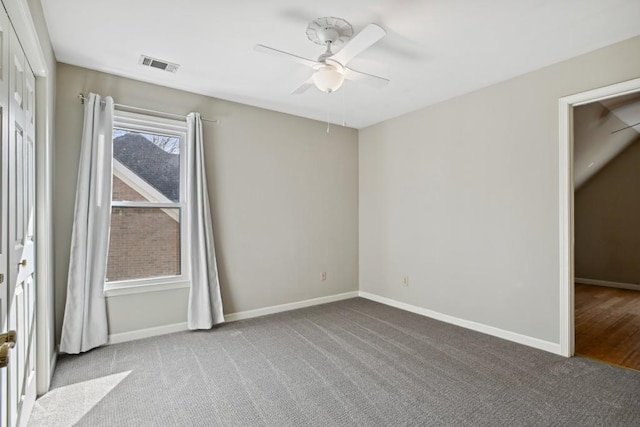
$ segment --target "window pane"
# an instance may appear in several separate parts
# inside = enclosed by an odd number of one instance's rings
[[[180,234],[180,208],[147,208],[113,207],[112,210],[109,249],[106,280],[113,281],[179,275],[181,271]]]
[[[113,151],[113,201],[137,201],[180,202],[179,184],[180,172],[180,137],[138,132],[114,128]]]

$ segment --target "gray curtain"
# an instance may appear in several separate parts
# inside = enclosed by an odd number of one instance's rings
[[[103,292],[107,258],[111,208],[112,178],[112,152],[113,98],[107,97],[103,102],[99,95],[91,93],[85,101],[84,110],[84,121],[78,175],[67,289],[67,295],[60,348],[61,352],[74,354],[86,351],[106,343],[108,339],[106,305]]]
[[[210,329],[213,325],[224,322],[222,303],[215,252],[212,223],[207,191],[206,177],[204,165],[202,127],[202,122],[199,113],[190,113],[187,117],[188,132],[187,137],[188,167],[189,175],[188,184],[190,211],[190,225],[191,229],[188,238],[190,242],[190,257],[189,262],[191,277],[191,283],[188,306],[188,329]]]

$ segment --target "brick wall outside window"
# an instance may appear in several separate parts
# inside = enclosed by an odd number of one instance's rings
[[[166,213],[171,211],[177,214],[180,209],[114,207],[112,211],[108,260],[107,269],[107,281],[112,281],[163,276],[180,275],[180,223]],[[146,199],[114,175],[113,180],[113,200],[139,201]]]

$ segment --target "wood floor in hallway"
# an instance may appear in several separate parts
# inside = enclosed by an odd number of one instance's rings
[[[576,354],[600,360],[605,362],[630,368],[640,370],[640,291],[586,285],[575,283],[575,335],[576,343],[575,350]]]

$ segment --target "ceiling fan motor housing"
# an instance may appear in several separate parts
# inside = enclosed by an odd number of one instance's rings
[[[330,44],[334,43],[338,39],[340,35],[338,31],[333,27],[329,26],[325,26],[318,29],[316,34],[319,40],[326,44]]]

